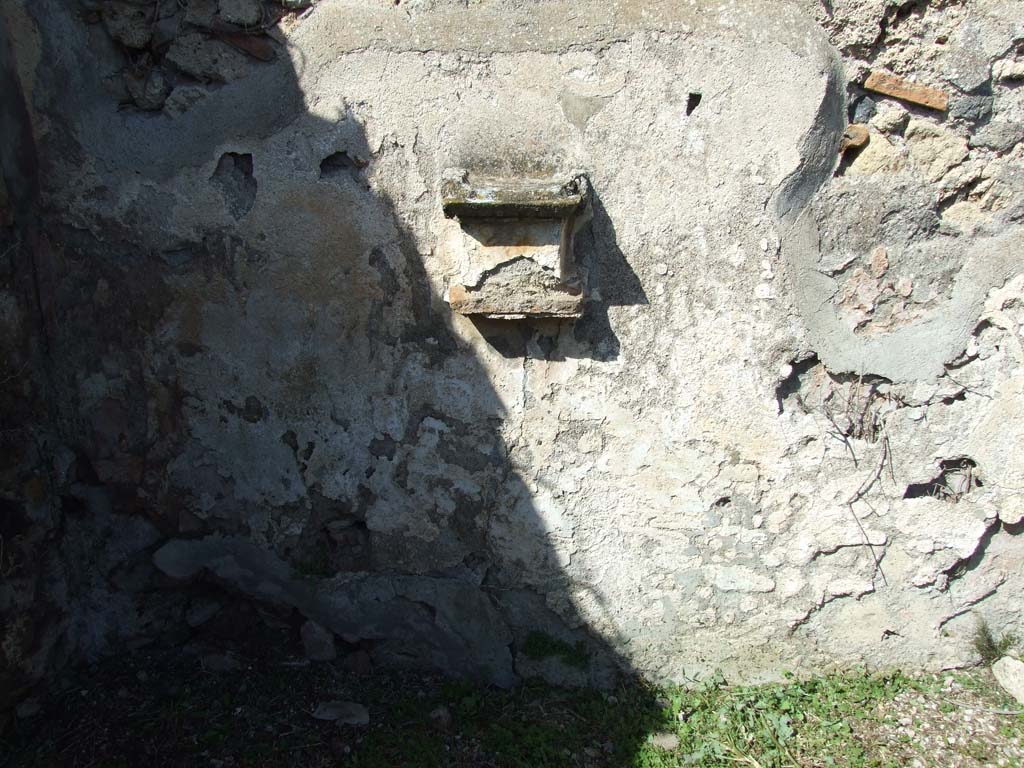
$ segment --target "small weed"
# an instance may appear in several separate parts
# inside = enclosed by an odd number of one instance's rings
[[[1011,634],[1004,634],[1001,638],[997,639],[984,619],[979,619],[975,632],[973,640],[974,647],[985,665],[990,666],[1000,659],[1016,644],[1016,637]]]

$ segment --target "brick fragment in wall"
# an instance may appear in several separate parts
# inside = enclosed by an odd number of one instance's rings
[[[949,105],[949,95],[940,89],[917,84],[896,76],[881,72],[872,72],[865,82],[864,86],[867,90],[872,91],[896,98],[921,106],[940,111],[945,111]]]

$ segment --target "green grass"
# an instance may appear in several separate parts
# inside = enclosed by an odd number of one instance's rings
[[[911,678],[899,673],[880,675],[853,672],[762,686],[729,686],[719,677],[694,688],[629,686],[608,694],[590,690],[567,691],[532,683],[510,692],[480,689],[470,685],[446,683],[436,696],[393,705],[392,713],[406,724],[397,730],[385,726],[369,734],[352,765],[379,767],[398,765],[416,768],[440,765],[476,765],[467,755],[487,755],[481,764],[512,768],[544,768],[548,766],[633,766],[637,768],[729,767],[788,768],[795,766],[843,766],[849,768],[887,768],[898,764],[872,753],[870,743],[865,743],[856,726],[873,720],[877,706],[906,691],[934,695],[941,703],[942,679],[933,677]],[[439,704],[448,704],[458,727],[461,761],[447,752],[448,763],[438,762],[440,739],[419,726],[419,738],[409,738],[416,711],[426,711]],[[672,733],[679,737],[679,747],[668,752],[649,743],[649,734]],[[1012,719],[1006,739],[1024,735],[1024,718]],[[976,677],[960,676],[966,687],[982,688]]]
[[[802,767],[888,768],[902,764],[904,747],[916,756],[911,740],[892,732],[894,698],[923,697],[946,717],[957,717],[964,695],[989,707],[1008,709],[1014,705],[995,687],[988,671],[959,674],[955,695],[943,677],[849,672],[759,686],[730,686],[720,675],[692,687],[657,687],[634,682],[611,691],[557,688],[534,681],[506,691],[427,675],[383,671],[361,678],[336,665],[283,666],[278,659],[252,659],[237,672],[209,674],[195,660],[173,655],[138,658],[97,668],[44,711],[33,734],[26,722],[13,743],[0,741],[0,766],[89,765],[144,765],[148,768],[208,764],[217,759],[236,766],[325,768],[332,765],[365,768],[613,768],[735,768],[785,768]],[[309,716],[318,702],[336,699],[359,701],[370,711],[369,727],[341,727]],[[1005,716],[999,722],[1001,740],[1024,738],[1024,716]],[[964,745],[965,753],[990,762],[991,743]],[[679,746],[667,751],[650,742],[651,734],[675,735]],[[442,729],[428,715],[442,705],[451,713],[451,726]],[[545,641],[543,659],[578,649]],[[889,747],[882,749],[874,735],[883,726],[889,728]],[[917,721],[918,711],[899,710],[914,717],[916,730],[929,727]],[[2,760],[5,748],[17,756],[10,764]]]
[[[799,758],[811,754],[828,756],[819,764],[856,767],[874,765],[854,736],[851,721],[864,715],[871,704],[890,699],[911,684],[901,675],[879,676],[848,674],[756,687],[729,687],[719,678],[692,689],[634,686],[620,689],[612,695],[592,690],[566,691],[532,683],[511,692],[478,689],[470,685],[446,684],[435,698],[394,704],[392,713],[401,721],[419,711],[447,702],[458,725],[463,746],[489,756],[494,765],[510,768],[579,765],[627,765],[642,768],[660,768],[695,765],[711,767],[745,765],[767,768],[805,764]],[[437,740],[410,741],[408,725],[399,732],[386,728],[378,730],[366,739],[353,765],[379,767],[395,765],[418,767],[436,766]],[[680,740],[679,748],[667,753],[647,741],[649,733],[675,732]]]

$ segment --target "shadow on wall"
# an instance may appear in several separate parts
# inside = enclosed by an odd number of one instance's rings
[[[70,581],[65,635],[100,637],[92,651],[157,632],[184,641],[185,614],[212,591],[258,601],[317,622],[382,666],[427,667],[505,687],[535,675],[571,685],[608,685],[630,666],[605,640],[590,632],[573,606],[575,588],[561,568],[533,494],[510,463],[501,402],[483,365],[453,330],[447,306],[431,289],[419,244],[391,202],[367,180],[380,151],[369,144],[356,115],[327,120],[309,114],[287,55],[271,63],[245,62],[252,72],[236,82],[206,90],[178,69],[179,87],[204,90],[195,105],[174,117],[121,108],[105,93],[92,58],[115,55],[95,46],[95,29],[67,43],[66,61],[39,73],[34,99],[52,114],[69,114],[67,129],[41,144],[43,198],[53,245],[46,262],[25,265],[40,272],[41,326],[52,329],[48,360],[62,362],[55,385],[65,406],[50,415],[77,459],[60,497],[77,542],[64,553],[84,572]],[[579,245],[586,265],[599,274],[603,296],[582,322],[549,331],[572,334],[597,359],[614,359],[620,350],[606,313],[609,306],[647,302],[616,243],[613,224],[596,200],[592,228]],[[96,194],[118,199],[128,178],[142,183],[124,214],[95,216],[99,239],[60,220],[61,152],[71,156],[99,155]],[[522,340],[503,352],[514,357],[532,353],[548,331],[509,326],[498,335]],[[187,226],[159,213],[218,201],[222,211],[194,210]],[[31,8],[40,28],[65,14],[50,2]],[[103,598],[116,588],[135,595],[145,608]],[[120,555],[78,559],[92,544]],[[324,146],[317,159],[295,146]],[[116,541],[121,528],[134,530],[132,542]]]

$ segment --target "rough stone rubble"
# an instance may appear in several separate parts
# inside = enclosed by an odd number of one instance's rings
[[[971,662],[973,628],[982,617],[994,632],[1020,631],[1024,513],[1024,21],[1013,0],[760,2],[652,8],[641,2],[377,2],[324,0],[299,13],[254,0],[139,3],[4,0],[3,96],[9,107],[18,83],[28,109],[3,111],[0,314],[6,369],[0,403],[0,711],[6,711],[65,661],[153,642],[185,642],[217,616],[239,611],[336,635],[339,654],[369,655],[375,663],[426,665],[507,684],[533,674],[573,684],[606,682],[617,665],[680,681],[718,669],[747,680],[853,664],[942,668]],[[578,322],[475,320],[452,314],[443,298],[459,272],[437,189],[450,167],[503,176],[588,177],[594,191],[593,218],[575,245],[592,300]],[[945,112],[864,88],[872,72],[948,95]],[[586,664],[525,653],[535,636],[579,650]]]

